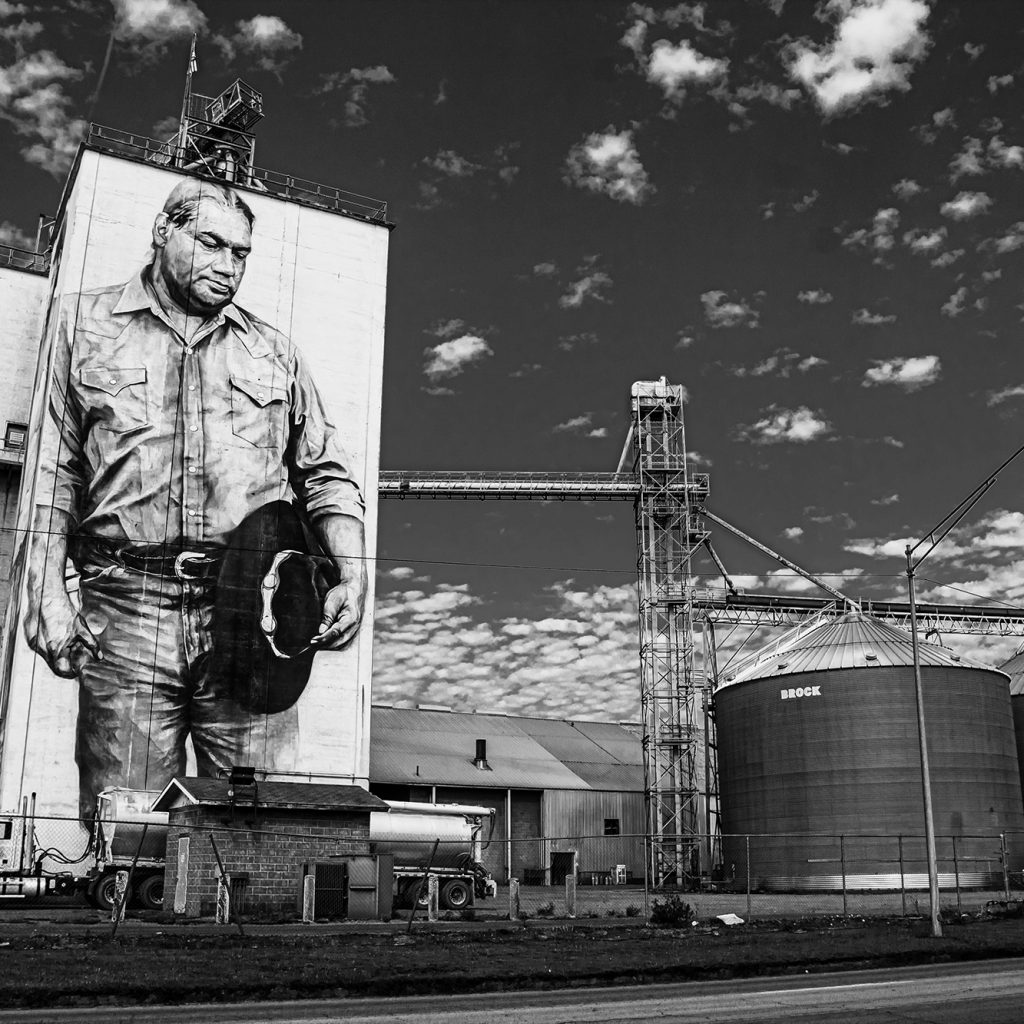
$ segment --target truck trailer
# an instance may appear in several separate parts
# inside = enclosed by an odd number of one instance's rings
[[[166,813],[150,810],[159,793],[118,787],[105,790],[98,795],[97,810],[84,850],[77,857],[54,847],[42,847],[37,840],[35,797],[24,799],[21,812],[0,814],[0,897],[26,898],[81,893],[92,906],[109,911],[115,899],[117,872],[131,870],[130,900],[145,910],[162,909],[168,821]],[[395,905],[426,904],[426,873],[439,877],[439,905],[444,909],[461,910],[496,894],[496,884],[482,863],[483,851],[489,840],[495,812],[492,808],[472,805],[419,803],[386,800],[391,810],[370,812],[371,852],[394,856]]]

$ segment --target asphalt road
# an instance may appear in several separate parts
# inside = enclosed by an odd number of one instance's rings
[[[239,1024],[246,1021],[280,1024],[588,1024],[633,1024],[647,1021],[662,1024],[733,1024],[798,1021],[802,1024],[861,1024],[865,1021],[883,1021],[889,1024],[1019,1024],[1024,1018],[1024,958],[993,961],[754,980],[542,992],[496,993],[469,996],[191,1006],[0,1011],[0,1024],[198,1024]]]

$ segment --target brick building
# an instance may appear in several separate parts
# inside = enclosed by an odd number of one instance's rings
[[[216,904],[219,872],[211,835],[214,839],[225,871],[232,880],[233,898],[241,898],[246,908],[266,913],[291,915],[299,913],[305,864],[342,856],[369,855],[370,811],[387,810],[385,803],[360,787],[301,783],[262,782],[254,789],[239,789],[233,798],[231,783],[226,779],[176,778],[163,790],[153,809],[168,812],[167,861],[165,880],[165,907],[189,917],[213,915]]]

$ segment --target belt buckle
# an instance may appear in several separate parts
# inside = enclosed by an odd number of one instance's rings
[[[174,574],[176,578],[185,581],[199,581],[202,577],[190,575],[186,572],[184,565],[185,561],[200,560],[205,560],[206,556],[202,552],[188,551],[184,551],[175,556],[174,567]]]

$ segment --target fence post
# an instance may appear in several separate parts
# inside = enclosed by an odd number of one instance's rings
[[[846,876],[845,845],[845,839],[844,835],[840,835],[840,853],[841,875],[842,890],[843,912],[844,917],[848,916]]]
[[[302,919],[303,923],[313,923],[315,919],[315,875],[311,873],[306,875],[303,879],[302,896]]]
[[[902,916],[906,917],[906,899],[905,876],[904,859],[903,838],[902,834],[898,836],[898,850],[900,873],[901,904]]]
[[[509,890],[508,894],[509,902],[509,921],[518,921],[520,917],[520,881],[516,878],[510,876],[509,883]]]
[[[428,902],[427,909],[427,920],[431,922],[437,922],[439,915],[439,880],[437,874],[430,874],[427,879]]]
[[[750,853],[750,837],[749,834],[745,837],[746,849],[746,886],[747,908],[747,916],[748,920],[752,918],[751,876]]]
[[[1009,873],[1006,838],[1005,832],[1000,834],[1000,853],[1003,878],[1004,896],[1007,903],[1010,898]]]
[[[217,878],[217,890],[215,912],[215,923],[225,925],[231,923],[231,902],[230,875],[224,875]]]
[[[571,919],[576,918],[576,877],[572,874],[567,874],[565,880],[566,916]]]
[[[952,837],[952,845],[954,869],[954,874],[958,916],[962,916],[961,896],[958,865],[957,838],[954,834]]]

